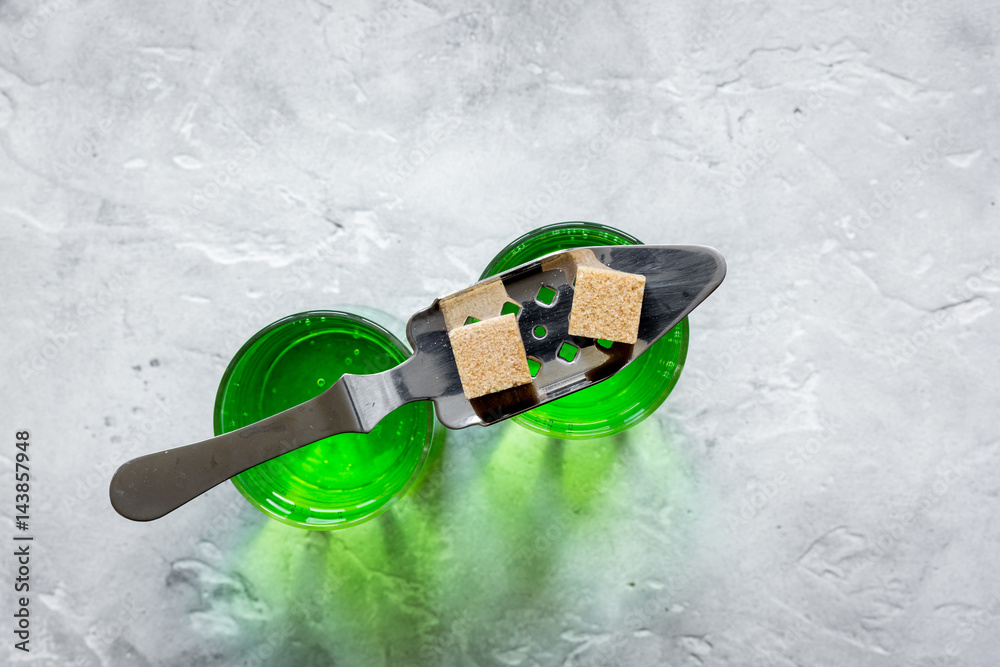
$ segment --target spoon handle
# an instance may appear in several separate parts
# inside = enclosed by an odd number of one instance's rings
[[[111,504],[120,515],[136,521],[149,521],[163,516],[226,480],[252,467],[306,445],[336,434],[370,432],[381,418],[405,402],[394,392],[372,390],[391,384],[393,373],[401,367],[370,376],[343,376],[322,394],[306,402],[250,425],[204,441],[139,457],[122,465],[113,476],[110,486]],[[369,391],[361,403],[356,403],[351,385],[360,385]]]

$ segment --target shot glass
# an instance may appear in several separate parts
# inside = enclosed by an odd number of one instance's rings
[[[431,403],[419,402],[402,406],[383,419],[371,433],[334,435],[250,469],[231,479],[238,491],[260,511],[283,523],[307,529],[326,530],[348,527],[369,520],[387,509],[406,492],[420,472],[430,450],[435,424]],[[380,324],[361,315],[338,311],[311,311],[285,317],[260,330],[237,352],[221,379],[214,408],[214,428],[216,435],[235,430],[315,397],[345,373],[370,374],[387,370],[403,362],[411,353],[407,346]]]
[[[637,424],[654,412],[664,401],[678,381],[686,358],[689,336],[689,325],[686,317],[635,361],[612,377],[594,386],[556,400],[512,418],[519,425],[542,434],[565,439],[580,439],[606,436],[621,432]],[[642,244],[635,237],[614,228],[590,222],[561,222],[536,229],[515,240],[498,253],[481,275],[482,279],[555,251],[589,246]]]

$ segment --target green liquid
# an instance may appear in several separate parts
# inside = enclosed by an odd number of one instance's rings
[[[252,504],[279,521],[307,528],[327,529],[351,526],[379,514],[406,490],[423,465],[432,435],[433,417],[429,402],[406,404],[389,415],[369,434],[340,434],[317,442],[250,469],[233,478],[234,485]],[[235,356],[221,382],[216,401],[215,434],[234,430],[309,400],[326,390],[344,373],[367,374],[388,370],[405,360],[410,352],[397,339],[370,321],[350,314],[327,311],[293,315],[269,326],[253,337]]]
[[[534,431],[559,438],[584,438],[605,436],[620,432],[638,423],[662,404],[679,379],[686,356],[689,336],[688,321],[686,317],[636,360],[610,378],[594,386],[548,403],[513,418],[519,424]],[[615,228],[586,222],[567,222],[547,226],[529,233],[514,241],[498,254],[482,274],[482,279],[555,251],[591,246],[642,244],[639,240]]]

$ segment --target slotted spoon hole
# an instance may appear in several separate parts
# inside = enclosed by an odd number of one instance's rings
[[[530,374],[532,377],[536,377],[542,365],[541,361],[533,357],[528,357],[527,362]]]
[[[510,301],[505,302],[501,310],[501,315],[512,314],[517,315],[521,309],[520,305]]]
[[[554,302],[557,294],[556,290],[544,285],[540,287],[536,296],[536,300],[541,304],[545,306],[551,306]]]
[[[546,327],[541,325],[533,327],[532,333],[535,338],[540,340],[546,337],[547,331]]]
[[[570,363],[574,361],[578,355],[579,349],[574,345],[567,342],[563,342],[558,349],[557,356],[565,362]]]

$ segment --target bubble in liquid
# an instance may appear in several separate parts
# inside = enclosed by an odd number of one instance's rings
[[[345,358],[345,364],[347,365],[351,365],[352,363],[352,359],[348,357],[349,358]]]
[[[325,379],[323,378],[319,378],[317,381],[317,385],[321,387],[325,386]]]
[[[357,356],[360,354],[360,350],[359,349],[355,349],[353,352],[354,355]]]

